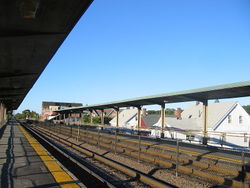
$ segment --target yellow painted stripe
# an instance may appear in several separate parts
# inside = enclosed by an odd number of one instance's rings
[[[206,154],[204,155],[203,153],[197,152],[192,151],[183,149],[179,149],[179,151],[185,153],[197,156],[199,155],[203,155],[201,156],[212,159],[223,160],[241,164],[242,162],[242,160],[239,160],[225,157],[213,155],[211,154]],[[167,146],[158,145],[154,145],[151,147],[160,148],[167,149],[172,151],[176,151],[176,148],[174,148]],[[141,142],[141,144],[150,146],[151,145],[153,144],[149,142]],[[139,141],[133,140],[129,140],[129,142],[136,143]],[[119,139],[123,140],[120,138],[119,138]]]
[[[60,187],[65,188],[79,188],[80,186],[75,183],[66,183],[68,182],[72,182],[76,181],[72,179],[59,165],[54,158],[52,158],[46,150],[31,136],[29,134],[24,128],[19,125],[19,128],[26,138],[36,152],[38,154],[45,165],[51,173],[58,184],[61,184]]]

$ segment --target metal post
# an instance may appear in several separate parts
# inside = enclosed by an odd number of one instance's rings
[[[0,101],[0,128],[3,123],[3,119],[4,119],[3,115],[4,111],[3,113],[4,110],[3,109],[3,105]]]
[[[64,123],[66,126],[66,114],[63,114]]]
[[[101,125],[98,130],[98,144],[100,147],[100,131],[104,125],[104,111],[102,108],[101,113]]]
[[[141,122],[141,107],[138,107],[138,112],[137,116],[138,114],[138,119],[136,120],[138,120],[137,124],[138,138],[138,162],[140,162],[140,158],[141,148],[141,138],[140,134]]]
[[[207,145],[208,136],[207,133],[207,117],[208,105],[208,101],[206,100],[204,101],[203,102],[203,118],[204,122],[202,123],[204,123],[203,132],[204,136],[203,134],[203,144],[206,145]]]
[[[71,133],[71,139],[73,137],[73,133],[72,130],[73,132],[72,128],[72,124],[69,123],[69,124],[70,126],[70,133],[71,131],[70,135]],[[71,113],[70,112],[68,119],[68,121],[70,122],[71,117]]]
[[[60,119],[59,133],[60,134],[62,134],[62,129],[61,131],[62,127],[62,120],[63,118],[61,113],[60,117],[61,121]]]
[[[80,133],[80,125],[78,123],[78,128],[77,139],[77,143],[79,141]]]
[[[177,137],[177,131],[176,133],[176,178],[178,176],[178,172],[179,160],[179,139]]]
[[[77,140],[78,142],[80,137],[80,133],[81,119],[82,115],[83,114],[79,113],[79,117],[78,128]]]
[[[54,133],[56,133],[56,129],[57,121],[58,117],[56,117],[56,121],[54,125]]]
[[[245,153],[243,149],[242,152],[242,157],[241,155],[242,161],[242,183],[244,184],[245,180]],[[243,186],[244,186],[244,185],[243,185]]]
[[[90,110],[90,123],[92,126],[93,122],[92,110]]]
[[[80,113],[80,125],[83,125],[83,118],[82,120],[83,116],[83,113]]]
[[[161,107],[161,138],[164,138],[164,133],[165,119],[165,104],[162,104]]]
[[[115,137],[115,153],[117,153],[117,135],[119,123],[119,108],[115,109],[116,111],[116,124]]]
[[[102,108],[101,113],[101,124],[103,127],[104,123],[104,110]]]
[[[73,126],[74,124],[74,126],[77,125],[77,121],[76,112],[75,114]],[[77,135],[75,139],[78,141],[78,132]],[[79,127],[78,126],[78,128],[79,128]]]

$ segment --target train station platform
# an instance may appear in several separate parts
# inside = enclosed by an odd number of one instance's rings
[[[26,130],[13,120],[14,121],[10,121],[0,129],[0,187],[13,187],[17,188],[28,187],[79,187],[79,181],[75,177],[65,170],[63,166],[50,155],[33,137],[28,134]]]

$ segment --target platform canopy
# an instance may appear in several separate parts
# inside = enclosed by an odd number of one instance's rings
[[[93,0],[1,0],[0,3],[0,103],[3,103],[10,110],[17,109],[44,69],[50,60],[76,23],[87,9]]]
[[[185,102],[192,101],[199,101],[204,102],[208,100],[217,99],[233,98],[250,96],[250,80],[245,82],[241,82],[229,84],[203,88],[182,91],[162,94],[135,98],[107,103],[78,107],[70,108],[54,111],[61,113],[79,112],[81,111],[95,109],[99,110],[111,108],[116,108],[129,107],[133,106],[136,107],[140,107],[146,105],[150,105],[157,104],[161,105],[167,103]]]

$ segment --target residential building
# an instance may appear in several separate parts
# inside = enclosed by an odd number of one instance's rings
[[[119,113],[118,117],[118,126],[123,128],[132,129],[137,129],[138,123],[138,109],[136,108],[128,108],[130,109],[125,109]],[[156,114],[147,114],[145,107],[141,112],[141,129],[147,129],[156,123],[157,123],[160,117],[160,115]],[[111,126],[116,126],[116,115],[110,122]]]
[[[220,102],[216,101],[218,102],[208,104],[207,111],[208,144],[213,145],[226,145],[236,147],[240,146],[243,147],[249,147],[250,139],[249,141],[248,135],[250,132],[250,117],[241,105],[237,102]],[[181,115],[179,118],[175,117],[165,117],[165,123],[164,136],[170,138],[178,138],[183,140],[187,140],[191,142],[202,142],[204,121],[203,105],[199,103],[191,105],[181,113]],[[153,126],[158,129],[151,131],[151,135],[156,137],[160,135],[161,119]]]
[[[82,106],[82,104],[80,103],[74,103],[58,102],[51,102],[43,101],[42,104],[42,111],[40,117],[41,120],[49,120],[53,118],[54,117],[53,112],[53,111],[66,108],[73,107]]]

